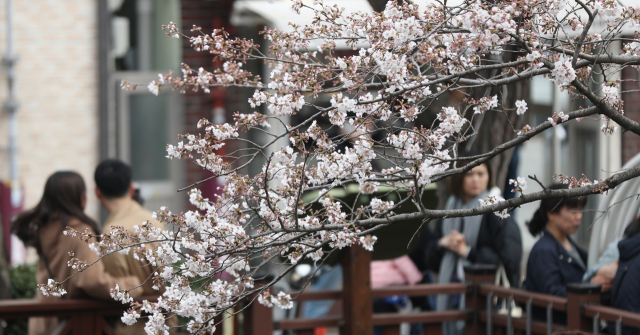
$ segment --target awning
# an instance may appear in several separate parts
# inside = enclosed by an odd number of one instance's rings
[[[273,1],[265,0],[236,0],[234,3],[230,21],[232,25],[238,26],[247,25],[265,25],[271,28],[275,28],[281,31],[287,32],[294,31],[289,22],[299,26],[310,25],[314,16],[314,12],[307,8],[302,8],[299,15],[291,9],[292,1],[278,0]],[[335,4],[344,9],[347,15],[357,12],[373,12],[373,9],[367,0],[326,0],[322,2],[326,6],[332,6]],[[337,43],[337,49],[349,49],[345,43]],[[315,49],[322,41],[311,43],[311,47]],[[313,7],[313,1],[305,1],[304,3]]]

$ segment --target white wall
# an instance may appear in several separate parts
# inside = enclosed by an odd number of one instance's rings
[[[42,0],[20,1],[13,0],[14,8],[14,28],[15,50],[18,57],[16,80],[17,99],[20,105],[18,111],[18,159],[20,180],[24,183],[27,208],[33,206],[40,200],[46,178],[56,170],[75,170],[84,177],[88,188],[88,214],[94,218],[98,218],[98,204],[93,194],[93,171],[98,161],[97,62],[97,0]],[[6,41],[5,0],[0,2],[0,54],[4,54]],[[0,124],[0,146],[6,146],[8,135],[6,113],[1,113]],[[3,150],[0,154],[0,179],[8,179],[8,154]],[[0,74],[0,102],[6,99],[6,77],[3,70]]]

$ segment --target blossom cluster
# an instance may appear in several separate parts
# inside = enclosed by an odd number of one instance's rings
[[[521,177],[517,177],[514,181],[514,179],[510,179],[509,181],[509,185],[513,185],[514,188],[513,188],[511,192],[518,192],[522,193],[524,191],[523,190],[527,188],[527,182],[525,178]]]
[[[499,203],[505,201],[503,198],[496,196],[487,196],[487,198],[485,199],[478,199],[480,206],[487,206]],[[508,212],[508,208],[498,211],[494,212],[494,214],[502,219],[504,219],[510,217],[510,215]]]
[[[569,118],[569,115],[564,114],[564,112],[560,111],[561,112],[556,112],[551,116],[553,117],[549,117],[548,120],[554,127],[558,125],[560,123],[566,122]]]
[[[566,86],[570,84],[576,77],[576,72],[572,65],[572,58],[565,61],[559,60],[554,63],[554,67],[552,71],[552,79],[555,84],[559,86]]]
[[[597,185],[593,192],[596,193],[603,193],[609,189],[608,185],[602,182],[604,180],[591,180],[586,177],[586,175],[582,174],[582,177],[579,179],[573,176],[563,175],[562,173],[553,175],[553,180],[564,184],[568,184],[569,189],[577,188],[587,186],[592,186]]]
[[[517,114],[520,115],[524,114],[528,108],[527,105],[527,103],[523,100],[519,100],[517,101],[516,102]]]

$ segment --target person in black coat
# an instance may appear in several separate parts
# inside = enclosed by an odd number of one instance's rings
[[[618,269],[614,278],[611,299],[611,307],[625,310],[636,313],[640,313],[640,220],[637,219],[625,229],[624,235],[624,239],[618,243],[618,247],[620,254]],[[622,335],[640,335],[640,329],[623,325],[622,330]],[[609,334],[615,334],[615,324],[609,324]]]
[[[526,279],[524,283],[524,288],[535,292],[565,297],[567,293],[566,288],[567,283],[577,283],[582,282],[582,277],[586,271],[587,257],[587,252],[581,248],[568,236],[576,232],[581,222],[582,214],[582,209],[586,203],[586,198],[581,199],[577,198],[564,199],[558,198],[544,199],[535,213],[531,221],[527,223],[529,230],[534,237],[543,234],[531,250],[528,261]],[[562,323],[566,322],[566,314],[554,312],[553,318],[554,322]],[[542,319],[547,318],[544,309],[534,308],[532,312],[535,317]],[[566,189],[568,185],[559,184],[549,187],[553,189]]]
[[[501,219],[492,212],[481,216],[460,219],[460,226],[453,230],[447,228],[446,219],[439,219],[436,223],[434,229],[423,235],[423,240],[420,244],[421,248],[423,267],[440,274],[443,259],[446,252],[451,251],[455,253],[468,264],[491,264],[497,266],[501,264],[505,267],[506,273],[511,286],[520,287],[520,266],[523,252],[520,228],[512,218]],[[452,195],[445,206],[446,209],[459,209],[458,207],[465,206],[471,208],[479,206],[478,199],[486,199],[488,195],[500,194],[496,186],[490,192],[486,191],[493,186],[491,178],[491,166],[485,163],[478,166],[464,174],[451,176],[450,185]],[[465,238],[465,231],[469,230],[469,225],[474,221],[479,222],[479,227],[473,245]]]
[[[520,229],[512,218],[501,219],[491,212],[482,216],[476,247],[470,247],[466,259],[471,264],[489,264],[499,266],[501,263],[505,269],[509,283],[513,287],[520,287],[520,265],[522,258],[522,246]],[[445,248],[440,247],[438,241],[443,238],[442,224],[444,220],[437,220],[431,239],[436,243],[429,243],[424,254],[429,255],[426,259],[428,269],[437,272],[440,268]]]
[[[513,286],[519,286],[519,274],[522,251],[521,235],[517,225],[510,219],[501,219],[492,213],[489,214],[462,218],[447,218],[437,221],[434,231],[423,235],[430,237],[430,241],[422,241],[418,251],[422,257],[413,256],[414,261],[420,259],[417,263],[420,269],[420,262],[425,267],[439,274],[438,283],[446,283],[464,281],[464,266],[470,264],[504,264],[508,278]],[[471,209],[479,206],[479,200],[487,199],[489,194],[488,189],[491,185],[489,165],[482,164],[465,173],[452,176],[450,180],[453,195],[448,199],[445,209]],[[454,308],[464,309],[464,299],[459,295],[438,295],[436,301],[436,310],[446,310]],[[443,335],[453,335],[462,333],[463,324],[457,324],[449,322],[443,325]]]

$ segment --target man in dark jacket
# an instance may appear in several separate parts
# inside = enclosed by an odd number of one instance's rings
[[[640,220],[636,220],[625,229],[624,238],[618,244],[620,255],[618,269],[613,284],[611,300],[612,307],[625,310],[636,313],[640,313],[640,279],[640,246]],[[640,335],[640,329],[623,325],[622,330],[622,335]],[[609,334],[615,334],[615,324],[609,324]]]

